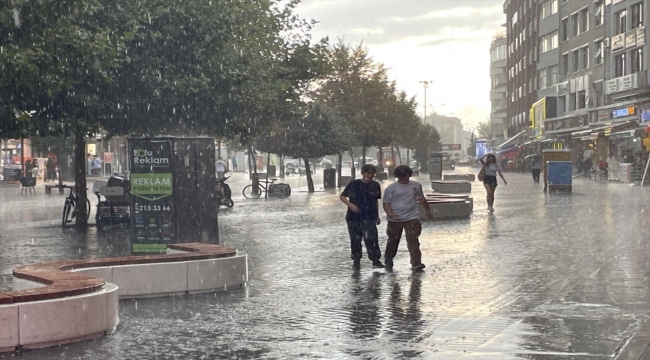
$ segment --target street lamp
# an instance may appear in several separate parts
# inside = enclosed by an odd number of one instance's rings
[[[427,109],[427,89],[429,85],[429,83],[433,83],[432,82],[431,80],[426,80],[424,81],[420,81],[421,84],[423,84],[424,90],[424,114],[423,123],[426,123]]]

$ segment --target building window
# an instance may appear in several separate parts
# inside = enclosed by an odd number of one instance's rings
[[[571,15],[571,24],[572,28],[571,35],[573,37],[577,36],[579,33],[579,20],[578,13]]]
[[[558,4],[557,0],[550,0],[543,3],[542,2],[541,9],[541,18],[544,19],[552,15],[557,13],[558,5]]]
[[[582,54],[582,69],[587,69],[589,66],[589,47],[584,47],[580,49],[580,50]]]
[[[561,65],[560,63],[562,74],[563,76],[567,76],[569,73],[569,55],[568,53],[561,55]]]
[[[626,58],[625,53],[620,53],[622,54],[616,55],[614,58],[615,72],[615,78],[617,78],[625,75],[626,73]]]
[[[569,98],[568,111],[572,111],[576,110],[576,95],[574,92],[573,94],[569,94]]]
[[[566,110],[566,96],[559,96],[557,99],[558,102],[557,107],[558,114],[564,113]]]
[[[542,37],[540,44],[540,53],[543,53],[551,50],[557,48],[558,44],[558,32],[556,31],[554,32],[549,34]]]
[[[569,24],[568,26],[569,19],[567,18],[563,19],[562,18],[561,25],[562,41],[567,41],[569,37]]]
[[[579,63],[580,57],[579,50],[574,50],[576,51],[572,51],[571,55],[572,67],[572,72],[576,72],[580,70]]]
[[[586,107],[586,92],[584,91],[579,91],[577,94],[577,107],[578,109],[582,109]]]
[[[636,4],[635,4],[630,7],[631,16],[630,21],[631,25],[631,29],[635,29],[641,26],[643,26],[643,3],[641,2]]]
[[[627,16],[627,12],[625,9],[614,14],[615,24],[615,33],[618,34],[625,33],[627,28],[626,26]]]
[[[595,26],[598,26],[604,23],[604,11],[603,0],[602,0],[595,2],[595,9],[594,7],[595,13]]]
[[[639,71],[643,70],[643,52],[642,48],[634,49],[631,53],[631,73],[635,73]]]
[[[538,82],[539,84],[539,89],[543,89],[547,87],[547,81],[546,83],[547,77],[547,69],[541,69],[543,70],[539,70],[539,78]]]
[[[503,77],[503,74],[499,74],[499,75],[492,76],[492,88],[495,88],[501,85],[505,84]]]
[[[502,60],[506,58],[506,46],[507,45],[503,44],[495,47],[491,50],[491,61],[494,62]]]
[[[585,8],[579,12],[580,29],[580,33],[585,33],[588,29],[588,21],[589,17],[588,8]]]
[[[604,43],[603,40],[599,40],[595,42],[595,50],[594,54],[595,64],[602,64],[603,62],[604,47]]]
[[[556,85],[558,82],[558,65],[553,65],[555,66],[551,66],[548,68],[548,72],[547,85],[550,86]]]

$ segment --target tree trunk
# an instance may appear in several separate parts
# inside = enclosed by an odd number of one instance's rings
[[[399,161],[399,166],[400,165],[402,165],[402,159],[399,145],[397,148],[396,146],[396,150]],[[410,162],[408,158],[409,152],[408,148],[407,150],[407,166],[411,167],[410,166]],[[397,165],[398,165],[398,164],[394,164]]]
[[[74,158],[75,164],[74,168],[75,174],[75,192],[77,196],[77,202],[74,209],[75,215],[75,227],[79,230],[87,230],[87,211],[86,204],[87,200],[86,165],[87,167],[85,132],[80,126],[75,127],[75,154]]]
[[[361,166],[365,165],[366,163],[366,148],[364,144],[362,147],[362,159]]]
[[[341,179],[342,163],[342,153],[340,152],[339,151],[338,156],[336,168],[337,176],[337,184],[340,188],[341,183]]]
[[[378,147],[378,164],[379,172],[383,172],[383,152],[381,147]]]
[[[306,157],[302,158],[305,162],[305,169],[307,178],[308,190],[309,193],[313,193],[315,192],[313,182],[310,166],[309,159]]]

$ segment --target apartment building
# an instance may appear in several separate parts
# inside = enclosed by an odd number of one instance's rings
[[[539,38],[538,33],[538,23],[540,16],[539,0],[506,0],[504,4],[504,12],[506,16],[506,34],[507,51],[506,58],[507,86],[506,135],[511,138],[515,136],[526,132],[529,127],[530,120],[529,115],[531,106],[537,99],[537,89],[536,85]]]
[[[494,37],[490,47],[491,63],[490,68],[491,84],[490,97],[491,103],[490,126],[490,135],[488,147],[496,147],[502,143],[507,135],[504,131],[507,117],[507,90],[506,86],[507,74],[506,54],[507,50],[506,31],[498,34]]]

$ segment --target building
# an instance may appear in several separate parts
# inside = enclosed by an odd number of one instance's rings
[[[531,131],[535,138],[543,142],[552,142],[557,147],[571,148],[575,159],[579,159],[584,149],[589,146],[596,150],[596,160],[604,160],[611,154],[619,158],[628,153],[643,152],[642,141],[635,130],[650,123],[650,90],[647,79],[648,59],[642,55],[649,51],[645,38],[645,21],[649,18],[650,0],[548,0],[540,3],[540,13],[544,14],[545,9],[557,10],[559,43],[559,72],[556,86],[553,67],[555,54],[550,51],[548,57],[540,50],[538,62],[538,100],[531,108]],[[541,16],[539,34],[552,33],[555,22],[554,16],[548,21]],[[540,35],[542,48],[544,36]]]
[[[447,151],[453,154],[457,160],[465,158],[463,154],[463,126],[460,119],[456,117],[441,115],[434,112],[432,115],[428,115],[425,120],[425,123],[435,127],[441,138],[441,143],[443,146],[443,151]]]
[[[501,144],[505,139],[506,134],[504,126],[506,122],[507,113],[506,109],[507,101],[507,93],[506,82],[507,76],[506,51],[507,47],[506,36],[506,31],[498,34],[494,37],[490,47],[491,63],[490,68],[491,84],[490,97],[491,103],[490,126],[490,139],[489,147],[495,147]]]
[[[536,81],[537,75],[537,63],[540,41],[538,34],[538,23],[540,16],[539,0],[506,0],[504,4],[504,12],[506,16],[506,35],[507,51],[506,58],[507,86],[506,134],[512,142],[512,138],[527,131],[530,123],[529,115],[531,105],[537,101]],[[557,47],[557,40],[551,37],[548,45]]]

